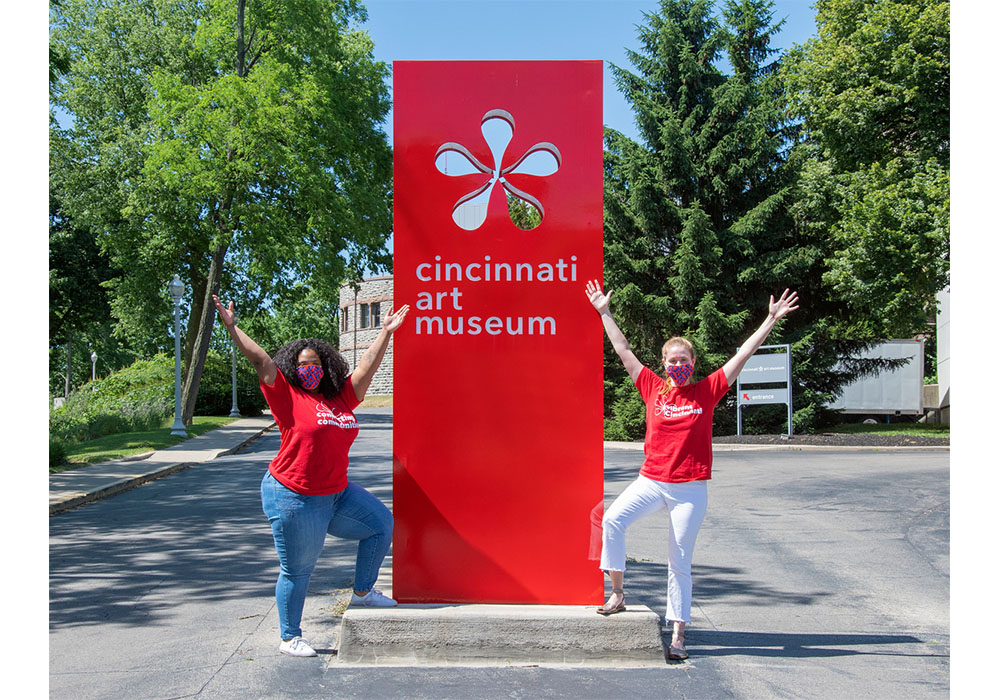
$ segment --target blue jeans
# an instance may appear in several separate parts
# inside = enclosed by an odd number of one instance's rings
[[[359,540],[354,582],[355,591],[367,591],[374,585],[382,562],[390,547],[393,528],[393,516],[386,506],[369,492],[353,483],[337,494],[318,496],[303,495],[288,489],[267,472],[261,483],[261,495],[263,510],[271,526],[280,566],[275,592],[283,640],[301,635],[301,619],[309,581],[328,533],[342,538]]]

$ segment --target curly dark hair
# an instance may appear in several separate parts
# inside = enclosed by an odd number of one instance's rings
[[[350,371],[347,362],[333,346],[326,342],[318,339],[299,339],[288,343],[277,350],[272,359],[290,385],[301,389],[302,385],[297,373],[298,357],[303,350],[308,348],[313,350],[319,355],[323,371],[323,376],[318,387],[319,392],[327,399],[332,399],[339,394]]]

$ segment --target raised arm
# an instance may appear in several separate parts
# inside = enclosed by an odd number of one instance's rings
[[[798,308],[797,292],[790,292],[787,288],[776,302],[771,294],[769,301],[769,314],[759,328],[743,344],[734,356],[726,362],[723,368],[729,386],[733,386],[736,379],[748,360],[764,342],[772,329],[776,321]]]
[[[357,367],[351,375],[353,387],[358,401],[363,400],[374,375],[381,363],[388,346],[391,335],[400,327],[409,309],[409,305],[405,305],[398,310],[389,313],[386,317],[381,331],[375,340],[362,356]]]
[[[637,379],[643,367],[642,363],[633,354],[625,337],[614,320],[609,309],[609,301],[613,292],[603,293],[598,282],[594,280],[587,283],[586,292],[591,303],[600,315],[606,332],[613,347],[620,358],[633,382]]]
[[[234,302],[230,301],[228,308],[223,306],[218,297],[213,295],[213,299],[220,319],[240,351],[254,367],[261,382],[269,386],[273,385],[278,371],[277,367],[269,355],[241,330],[235,324]]]

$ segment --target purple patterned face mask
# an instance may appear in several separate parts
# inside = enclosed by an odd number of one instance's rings
[[[681,386],[689,379],[693,372],[693,365],[689,364],[682,364],[680,365],[670,365],[666,366],[666,370],[667,374],[677,386]]]
[[[323,370],[322,366],[316,365],[306,365],[295,368],[302,387],[310,392],[318,387],[323,376]]]

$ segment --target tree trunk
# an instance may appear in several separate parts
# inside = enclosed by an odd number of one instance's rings
[[[189,265],[192,300],[189,317],[185,326],[187,330],[182,347],[182,368],[186,376],[192,364],[191,361],[194,349],[194,343],[197,336],[196,330],[200,322],[202,314],[202,303],[204,298],[207,281],[199,264]],[[200,254],[193,256],[201,264],[205,256]]]
[[[192,422],[200,381],[210,344],[211,335],[216,315],[214,305],[211,299],[211,294],[217,294],[221,279],[223,262],[228,249],[228,245],[220,245],[213,253],[201,306],[200,320],[197,326],[197,333],[194,343],[191,363],[186,374],[182,390],[182,422],[189,426]]]

